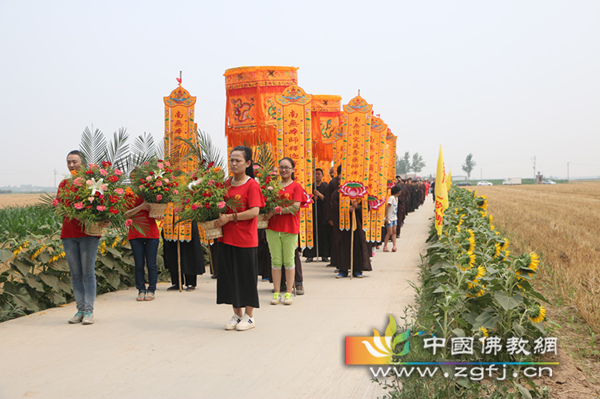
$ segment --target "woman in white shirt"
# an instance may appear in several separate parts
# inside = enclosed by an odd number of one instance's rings
[[[396,241],[397,217],[397,210],[398,198],[401,191],[400,187],[397,185],[391,189],[391,195],[388,199],[386,206],[386,210],[385,225],[387,229],[386,235],[384,241],[383,252],[389,252],[387,245],[388,240],[391,236],[393,246],[392,253],[397,251]]]

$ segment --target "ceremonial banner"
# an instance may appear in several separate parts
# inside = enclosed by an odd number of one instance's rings
[[[382,241],[381,236],[381,227],[383,226],[385,215],[385,206],[387,198],[387,177],[389,168],[385,161],[385,153],[386,139],[388,127],[378,116],[371,116],[370,146],[370,157],[368,178],[367,183],[369,210],[367,219],[368,227],[366,231],[366,241],[377,242]]]
[[[181,79],[178,79],[179,85],[168,97],[164,97],[165,109],[165,128],[164,151],[165,157],[169,158],[172,166],[188,173],[196,169],[198,160],[190,156],[189,146],[182,139],[190,140],[197,145],[195,133],[198,125],[194,122],[194,114],[196,97],[192,97],[188,91],[181,87]],[[191,223],[181,223],[177,224],[178,218],[174,209],[173,203],[169,203],[163,221],[163,233],[165,239],[170,240],[191,241]]]
[[[245,144],[253,147],[260,143],[267,143],[271,149],[276,148],[277,136],[276,126],[277,122],[275,97],[281,94],[289,85],[297,85],[297,67],[260,66],[258,67],[242,67],[229,69],[224,72],[226,84],[226,127],[225,131],[229,153],[232,147]]]
[[[341,97],[336,95],[313,95],[311,105],[312,130],[313,134],[313,152],[315,160],[320,163],[325,161],[330,163],[333,159],[333,145],[335,140],[334,135],[339,126],[339,121],[341,110]]]
[[[371,115],[372,105],[368,104],[362,97],[357,96],[344,106],[344,110],[342,114],[343,130],[343,135],[341,152],[342,174],[340,181],[340,193],[347,184],[358,184],[366,191],[368,184],[370,157],[370,141]],[[350,227],[350,216],[349,209],[350,199],[348,195],[340,196],[340,229],[348,230]],[[368,219],[368,201],[362,201],[363,218],[362,223],[363,230],[367,230],[369,224]]]
[[[440,144],[440,151],[437,166],[435,185],[435,226],[438,236],[442,235],[443,219],[443,213],[448,207],[448,196],[447,192],[445,168],[442,150],[442,146]]]
[[[300,87],[293,85],[285,89],[281,95],[275,98],[277,118],[277,149],[278,159],[285,157],[291,158],[295,163],[294,177],[296,182],[300,183],[306,192],[312,196],[314,176],[311,124],[311,96],[306,94]],[[300,248],[313,247],[313,223],[312,206],[300,208],[300,230],[299,234]]]
[[[386,137],[385,162],[388,168],[387,175],[388,181],[394,182],[396,173],[396,164],[397,138],[388,127]]]

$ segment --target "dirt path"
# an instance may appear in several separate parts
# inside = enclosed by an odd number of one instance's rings
[[[68,325],[66,321],[75,313],[75,305],[71,304],[0,324],[0,398],[183,398],[270,398],[374,398],[384,393],[379,385],[371,382],[368,367],[344,365],[344,337],[348,335],[371,335],[374,328],[383,333],[388,321],[388,315],[401,316],[405,307],[414,301],[414,293],[407,281],[416,281],[420,254],[424,249],[434,204],[429,199],[421,208],[407,217],[396,253],[384,253],[379,250],[373,260],[373,270],[362,279],[335,279],[333,271],[322,262],[303,264],[306,295],[296,297],[293,306],[270,306],[271,284],[259,282],[260,308],[255,311],[256,329],[244,332],[227,332],[222,328],[232,314],[229,306],[215,306],[215,281],[205,274],[199,278],[198,288],[193,292],[165,292],[167,284],[160,284],[155,302],[136,303],[134,288],[97,297],[95,309],[96,324],[90,326]]]

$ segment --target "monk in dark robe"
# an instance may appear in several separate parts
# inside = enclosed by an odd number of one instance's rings
[[[205,271],[204,252],[199,237],[197,223],[192,223],[192,236],[190,242],[181,241],[179,245],[179,254],[181,261],[182,286],[188,291],[194,290],[197,283],[197,275],[202,275]],[[165,267],[170,271],[172,286],[167,290],[179,290],[178,261],[178,242],[163,239],[163,254]]]
[[[332,233],[332,257],[335,261],[339,271],[337,278],[347,277],[350,269],[351,248],[352,234],[354,234],[353,261],[353,266],[352,271],[355,277],[362,277],[362,271],[372,271],[367,245],[365,232],[362,229],[362,209],[359,203],[351,204],[351,209],[355,211],[356,215],[356,220],[358,228],[352,233],[352,222],[350,230],[339,230],[339,204],[340,200],[339,183],[341,168],[338,166],[338,176],[331,181],[329,185],[328,192],[330,198],[327,215],[328,221],[333,226]]]
[[[328,262],[330,254],[330,236],[331,227],[325,218],[326,193],[329,184],[323,181],[323,170],[317,167],[315,174],[316,180],[313,192],[314,197],[314,201],[312,205],[313,215],[313,238],[316,245],[312,248],[304,248],[303,256],[307,258],[307,262],[312,262],[314,257],[320,256],[324,262]]]

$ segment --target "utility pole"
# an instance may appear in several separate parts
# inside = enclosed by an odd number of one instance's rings
[[[570,182],[569,173],[569,162],[567,162],[567,181]]]
[[[56,184],[56,178],[57,172],[55,168],[54,171],[54,186],[52,187],[56,188],[57,187]]]
[[[534,184],[536,180],[536,156],[534,156],[533,159],[533,172]]]

